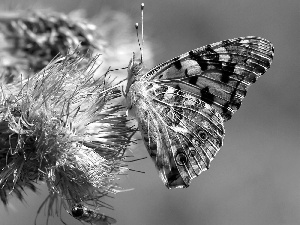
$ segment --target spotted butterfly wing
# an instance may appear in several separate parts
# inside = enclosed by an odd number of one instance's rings
[[[145,145],[159,172],[161,179],[168,188],[188,187],[192,179],[207,169],[222,145],[225,132],[223,123],[231,118],[234,113],[238,110],[249,86],[265,73],[272,61],[274,53],[274,48],[270,42],[262,38],[249,36],[219,42],[196,49],[174,58],[147,71],[142,63],[133,59],[129,62],[128,73],[128,82],[126,90],[126,96],[129,112],[136,117]]]

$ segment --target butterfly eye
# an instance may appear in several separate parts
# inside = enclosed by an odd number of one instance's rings
[[[208,136],[206,132],[205,131],[201,131],[199,134],[200,138],[203,140],[207,140]]]
[[[71,210],[73,218],[74,217],[78,217],[82,216],[84,212],[81,204],[80,204],[73,206],[72,210]]]
[[[178,153],[176,157],[177,164],[183,166],[181,165],[185,165],[187,162],[187,158],[185,154],[183,153]]]

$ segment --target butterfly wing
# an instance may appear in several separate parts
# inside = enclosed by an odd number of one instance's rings
[[[141,132],[145,145],[159,172],[160,176],[164,183],[168,188],[181,187],[188,187],[191,180],[202,172],[208,169],[211,162],[222,145],[224,136],[223,120],[219,113],[209,105],[203,101],[194,97],[189,94],[172,87],[151,82],[137,82],[133,84],[138,90],[142,90],[143,96],[136,103],[134,108],[139,125],[139,129]]]
[[[170,60],[153,68],[140,79],[141,81],[146,80],[168,85],[174,87],[178,86],[192,95],[204,101],[219,111],[225,121],[229,120],[232,116],[239,108],[249,86],[257,80],[262,75],[263,75],[270,66],[273,58],[274,52],[273,46],[268,40],[258,37],[249,36],[222,41],[193,50]]]
[[[240,106],[249,86],[265,73],[272,61],[274,53],[274,49],[270,41],[257,37],[243,37],[219,42],[193,50],[159,65],[143,75],[143,65],[133,62],[129,69],[129,77],[133,78],[128,86],[127,102],[130,110],[136,117],[147,149],[155,164],[163,181],[168,188],[179,187],[188,187],[191,180],[207,169],[222,145],[225,132],[223,122],[229,120]]]

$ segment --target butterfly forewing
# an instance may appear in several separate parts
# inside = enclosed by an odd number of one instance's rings
[[[234,112],[238,110],[249,86],[257,80],[270,66],[274,52],[272,44],[267,40],[256,37],[246,37],[222,41],[193,50],[159,65],[144,74],[144,64],[131,61],[129,68],[129,82],[126,95],[129,109],[137,119],[147,150],[154,161],[162,180],[168,188],[181,187],[188,187],[192,179],[207,169],[222,145],[225,133],[223,123],[231,118]]]
[[[271,64],[274,53],[273,45],[267,40],[257,37],[245,37],[243,38],[237,38],[219,42],[196,49],[168,61],[155,67],[143,76],[140,80],[146,80],[160,83],[164,83],[174,87],[177,85],[181,88],[216,108],[223,117],[225,121],[230,119],[234,112],[238,110],[249,86],[257,80],[260,76],[264,74]]]

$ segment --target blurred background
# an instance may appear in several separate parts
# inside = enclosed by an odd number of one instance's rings
[[[251,87],[240,109],[229,122],[225,124],[226,134],[224,145],[208,171],[193,180],[189,189],[167,190],[162,183],[152,162],[149,158],[136,162],[130,163],[130,167],[146,173],[131,172],[122,179],[122,186],[135,190],[117,194],[110,202],[116,209],[108,213],[117,220],[119,225],[271,225],[296,225],[300,224],[300,109],[300,87],[299,38],[300,4],[298,0],[251,0],[196,0],[174,1],[144,0],[145,6],[145,46],[152,49],[146,57],[150,67],[198,47],[225,39],[251,35],[263,37],[271,41],[275,47],[274,61],[268,72]],[[132,26],[122,27],[122,35],[126,31],[130,36],[135,37],[134,22],[140,22],[140,1],[106,0],[9,0],[0,0],[2,10],[17,8],[25,9],[46,8],[68,13],[78,9],[85,10],[87,18],[94,18],[104,13],[123,13],[127,15]],[[7,210],[0,205],[0,225],[32,225],[38,208],[48,194],[45,185],[39,185],[39,196],[28,190],[25,204],[11,197]],[[137,48],[137,41],[133,39],[134,49],[126,49],[121,56],[116,54],[117,68],[126,67],[132,54]],[[148,156],[142,142],[132,149],[137,158]],[[76,225],[81,223],[63,212],[62,218],[66,223]],[[46,224],[46,218],[42,211],[36,223],[41,225]],[[57,218],[50,218],[49,225],[64,224]],[[116,28],[115,33],[121,43],[127,36],[119,35]],[[118,52],[118,45],[114,47]],[[124,69],[124,77],[127,75]]]

